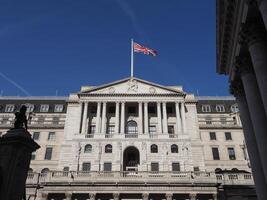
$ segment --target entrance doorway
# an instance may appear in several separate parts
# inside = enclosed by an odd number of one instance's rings
[[[123,171],[137,171],[138,167],[138,164],[140,164],[140,156],[139,151],[136,147],[130,146],[125,149],[123,155]]]

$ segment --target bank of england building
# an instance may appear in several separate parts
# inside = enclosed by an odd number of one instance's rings
[[[83,86],[79,92],[73,93],[66,97],[0,97],[0,131],[3,135],[11,126],[14,120],[14,112],[18,110],[22,104],[28,107],[28,113],[32,112],[29,121],[29,130],[33,138],[41,147],[38,151],[33,153],[25,190],[29,199],[34,199],[34,194],[39,200],[50,199],[84,200],[121,199],[164,199],[168,200],[175,199],[256,199],[255,188],[252,175],[237,104],[233,97],[203,97],[188,93],[180,86],[164,86],[134,77],[130,77],[100,86]]]

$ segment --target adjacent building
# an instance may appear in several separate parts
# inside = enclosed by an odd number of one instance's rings
[[[239,198],[256,199],[249,161],[237,104],[233,97],[197,97],[192,94],[186,93],[181,86],[164,86],[136,78],[132,77],[96,87],[88,86],[82,87],[80,92],[71,94],[67,97],[0,97],[0,132],[5,133],[12,125],[15,111],[19,109],[21,105],[27,105],[29,116],[29,129],[34,140],[40,144],[41,148],[36,152],[32,154],[32,160],[27,181],[27,198],[33,198],[36,193],[38,199],[158,199],[235,199]]]

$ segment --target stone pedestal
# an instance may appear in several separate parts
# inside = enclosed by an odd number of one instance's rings
[[[30,163],[31,157],[32,152],[37,150],[40,146],[32,139],[30,134],[24,129],[11,129],[5,134],[0,138],[0,200],[21,200],[25,192],[25,184]]]

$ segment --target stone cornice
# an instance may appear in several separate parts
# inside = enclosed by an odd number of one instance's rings
[[[77,95],[80,97],[102,97],[100,96],[107,97],[107,96],[114,97],[151,97],[149,96],[154,97],[184,97],[187,95],[185,94],[155,94],[139,93],[134,94],[130,93],[129,94],[125,93],[117,93],[113,94],[103,93],[96,94],[98,93],[91,94],[93,93],[81,93]]]

